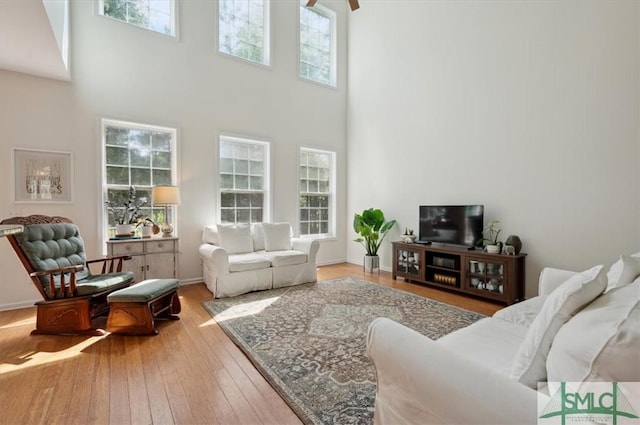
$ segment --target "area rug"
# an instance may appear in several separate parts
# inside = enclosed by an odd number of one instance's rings
[[[377,317],[388,317],[434,339],[475,322],[486,316],[356,278],[349,277],[290,287],[251,293],[236,297],[207,301],[202,303],[221,327],[242,350],[305,424],[372,424],[375,392],[375,370],[366,355],[365,340],[369,324]]]

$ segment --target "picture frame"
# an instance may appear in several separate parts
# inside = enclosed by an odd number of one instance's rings
[[[73,203],[73,154],[69,152],[43,150],[20,148],[13,148],[13,173],[14,203]]]

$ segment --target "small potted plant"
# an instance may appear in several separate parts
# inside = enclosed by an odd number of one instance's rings
[[[417,237],[414,233],[414,230],[406,228],[404,232],[401,236],[402,240],[406,243],[413,243]]]
[[[149,238],[153,234],[158,234],[160,231],[160,227],[150,218],[146,216],[137,219],[135,226],[140,229],[142,238]]]
[[[483,232],[485,236],[478,241],[478,244],[484,244],[485,249],[489,253],[500,253],[502,248],[502,242],[499,241],[498,238],[501,231],[500,224],[500,220],[491,220],[485,227]]]
[[[361,243],[365,247],[366,253],[364,261],[365,269],[373,270],[375,268],[379,268],[379,261],[378,250],[384,238],[389,231],[395,224],[395,220],[386,221],[383,212],[379,209],[370,208],[365,210],[360,214],[355,213],[353,223],[353,228],[360,236],[353,241]]]

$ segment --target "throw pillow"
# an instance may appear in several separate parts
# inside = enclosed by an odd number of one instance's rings
[[[270,251],[287,250],[291,249],[291,226],[287,223],[263,223],[264,242],[266,251]]]
[[[511,377],[528,386],[535,389],[538,382],[546,381],[546,361],[551,344],[560,327],[584,306],[592,301],[605,290],[607,283],[602,264],[571,277],[552,292],[545,301],[540,312],[531,325],[515,357],[511,373]]]
[[[252,226],[252,230],[254,250],[256,251],[265,250],[264,234],[262,224],[264,223],[253,223]]]
[[[587,381],[626,382],[640,382],[640,278],[631,284],[608,291],[590,304],[568,321],[558,332],[549,353],[546,367],[549,382],[583,382]]]
[[[640,253],[629,255],[621,255],[619,260],[614,263],[607,274],[608,284],[607,290],[617,287],[623,286],[630,283],[635,280],[636,277],[640,276]]]
[[[228,254],[235,254],[253,252],[253,241],[249,224],[244,224],[218,224],[218,234],[220,246],[226,250]]]

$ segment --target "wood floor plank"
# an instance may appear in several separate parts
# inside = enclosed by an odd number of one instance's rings
[[[0,404],[3,408],[0,424],[22,425],[43,423],[88,424],[152,424],[156,425],[209,424],[249,425],[274,424],[299,425],[301,421],[203,307],[200,303],[213,297],[202,283],[180,287],[179,294],[183,308],[178,321],[166,321],[158,324],[159,335],[152,337],[133,337],[110,335],[101,337],[31,336],[30,332],[35,326],[35,307],[0,312]],[[353,276],[489,315],[498,310],[500,305],[450,292],[391,279],[390,273],[371,274],[363,272],[361,266],[348,264],[318,267],[318,280]]]

